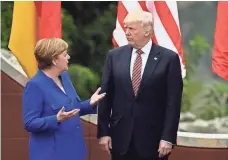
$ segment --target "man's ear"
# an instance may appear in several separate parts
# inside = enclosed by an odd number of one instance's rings
[[[146,36],[151,36],[151,31],[153,36],[153,30],[150,29],[153,29],[149,26],[148,25],[145,29],[145,36],[148,37]]]
[[[145,30],[145,35],[146,37],[150,35],[150,32],[148,26]]]
[[[146,37],[149,36],[149,31],[146,31],[145,34]]]

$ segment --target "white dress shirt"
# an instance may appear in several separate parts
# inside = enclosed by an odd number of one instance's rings
[[[152,46],[152,42],[151,40],[141,49],[143,52],[143,54],[141,54],[142,60],[142,64],[141,77],[141,79],[145,68],[148,57]],[[132,53],[130,67],[130,75],[132,80],[133,68],[137,55],[139,54],[135,52],[139,49],[137,49],[133,48]]]
[[[141,78],[142,78],[146,64],[149,56],[152,45],[152,41],[151,40],[142,48],[141,49],[143,52],[143,54],[141,54],[142,62],[141,74]],[[130,75],[132,80],[133,68],[137,55],[139,54],[135,52],[139,49],[137,49],[133,48],[132,53],[130,65]],[[173,144],[169,142],[164,140],[160,140],[166,142],[172,145]]]

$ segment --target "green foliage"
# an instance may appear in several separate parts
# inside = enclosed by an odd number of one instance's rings
[[[202,105],[201,105],[197,107],[197,115],[203,119],[212,119],[216,117],[221,117],[228,116],[228,87],[227,83],[216,82],[209,86],[205,86],[205,92],[203,96],[201,97],[205,98],[204,104],[203,102]]]
[[[63,30],[65,30],[71,34],[70,40],[74,45],[73,47],[72,45],[71,63],[78,64],[89,67],[100,76],[102,75],[104,61],[109,49],[113,48],[112,43],[112,33],[115,27],[116,17],[116,4],[112,3],[108,4],[108,3],[93,2],[89,3],[85,2],[70,2],[64,3],[63,1],[63,6],[70,9],[68,10],[72,13],[79,14],[78,12],[83,8],[93,8],[92,10],[88,9],[90,14],[88,12],[84,12],[84,14],[79,16],[74,14],[74,23],[77,28],[76,32],[70,32],[63,27]],[[71,10],[72,6],[75,6],[76,10]],[[98,4],[99,9],[95,8]],[[69,3],[71,4],[71,8],[69,7]],[[106,7],[102,6],[106,4]]]
[[[98,75],[93,73],[89,68],[80,65],[74,64],[73,64],[69,66],[69,70],[68,71],[71,77],[72,82],[82,100],[84,100],[90,98],[91,96],[96,90],[100,80]]]
[[[68,52],[71,54],[73,50],[73,44],[72,40],[76,35],[77,31],[78,33],[77,27],[78,26],[74,25],[74,21],[72,15],[66,10],[62,8],[62,30],[63,38],[68,44]]]
[[[91,56],[91,60],[88,67],[92,68],[97,71],[100,77],[103,71],[103,66],[105,58],[109,50],[113,48],[112,41],[112,33],[115,27],[116,21],[115,22],[116,16],[116,5],[112,4],[108,6],[108,8],[95,19],[94,22],[85,29],[85,35],[89,38],[88,43],[87,43],[90,49],[91,53],[90,58]]]
[[[190,110],[191,105],[190,96],[189,95],[191,94],[188,94],[188,90],[190,90],[186,87],[190,85],[187,83],[189,83],[185,78],[183,82],[184,82],[184,85],[182,99],[181,112],[186,112]]]
[[[192,41],[191,39],[189,43],[189,47],[185,52],[185,58],[187,66],[186,67],[187,71],[187,75],[185,79],[184,80],[184,85],[182,101],[182,112],[186,112],[190,110],[193,104],[193,100],[196,95],[202,90],[203,84],[203,83],[199,81],[194,78],[195,71],[199,63],[202,58],[207,52],[210,48],[210,47],[206,39],[198,34],[197,33]]]
[[[194,37],[194,39],[189,41],[189,49],[188,47],[185,51],[185,57],[187,65],[187,75],[190,75],[187,78],[195,73],[196,68],[198,67],[199,63],[202,59],[203,56],[210,50],[210,46],[205,38],[206,37],[201,36],[200,34],[196,34]]]
[[[183,98],[182,96],[182,110],[180,111],[184,112],[188,112],[191,108],[194,103],[193,102],[194,97],[198,95],[197,94],[201,91],[203,87],[203,83],[197,80],[192,80],[184,79]]]
[[[198,34],[196,34],[193,40],[189,41],[189,47],[185,53],[185,57],[187,65],[187,76],[184,80],[184,87],[182,103],[182,112],[186,112],[189,111],[195,114],[198,118],[207,119],[205,120],[212,119],[218,117],[228,116],[228,86],[226,82],[222,82],[216,81],[212,84],[208,84],[196,78],[195,75],[197,68],[202,60],[202,57],[209,52],[211,48],[206,39]]]
[[[7,3],[6,1],[4,2],[5,1],[1,2],[1,47],[7,49],[8,49],[8,44],[10,36],[12,20],[13,6],[13,2],[8,1]]]

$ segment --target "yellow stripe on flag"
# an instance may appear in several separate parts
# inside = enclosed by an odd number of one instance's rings
[[[13,18],[11,32],[9,44],[9,47],[12,52],[17,58],[23,69],[29,78],[31,78],[36,73],[37,69],[37,63],[35,59],[34,52],[34,48],[36,40],[36,23],[35,15],[36,11],[34,2],[30,2],[28,1],[26,2],[14,2]]]

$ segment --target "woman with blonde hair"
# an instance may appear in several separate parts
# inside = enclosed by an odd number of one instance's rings
[[[39,69],[34,77],[31,78],[27,83],[24,89],[23,98],[23,114],[24,126],[27,131],[30,132],[29,151],[29,160],[83,160],[87,157],[86,147],[83,135],[82,125],[80,121],[80,116],[88,114],[96,113],[96,105],[105,95],[105,93],[99,95],[100,88],[95,92],[89,100],[82,102],[74,88],[67,72],[68,64],[70,57],[67,53],[68,44],[60,38],[47,38],[38,41],[35,47],[35,55]]]

